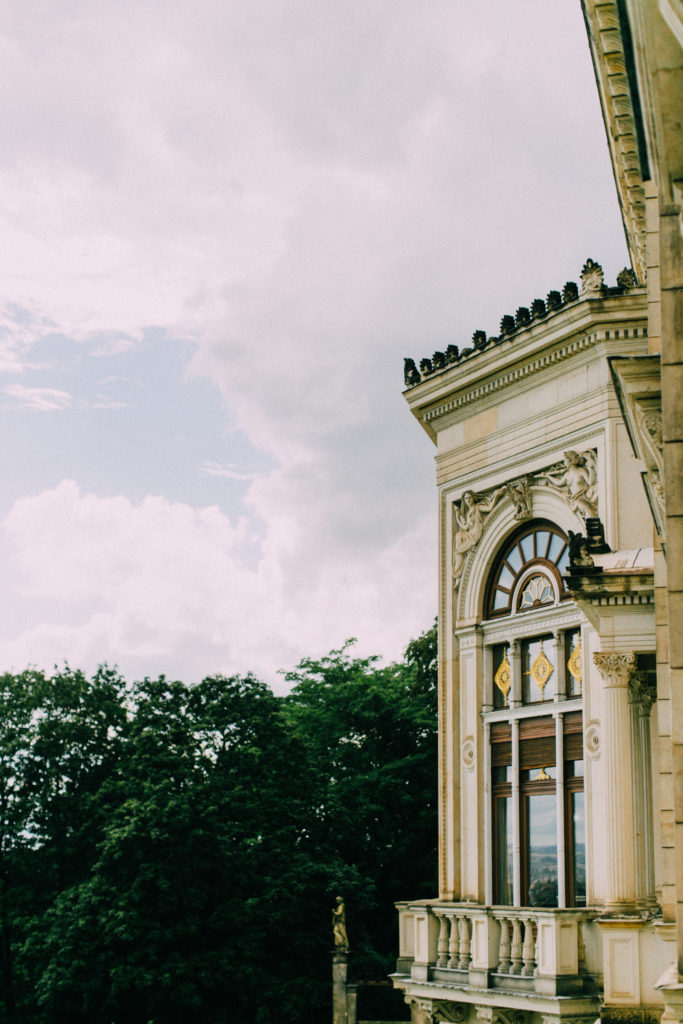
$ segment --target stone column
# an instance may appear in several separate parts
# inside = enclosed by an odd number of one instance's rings
[[[347,991],[348,951],[336,949],[332,954],[333,1000],[333,1024],[348,1024],[347,1005]]]
[[[639,675],[635,673],[629,684],[629,697],[631,708],[631,721],[633,756],[633,779],[635,846],[635,877],[636,899],[640,907],[649,909],[656,906],[654,868],[652,777],[650,715],[655,692]]]
[[[605,877],[605,905],[608,912],[623,912],[634,908],[635,899],[634,844],[634,815],[631,767],[632,762],[631,727],[628,684],[635,669],[636,657],[634,653],[602,652],[594,654],[593,659],[603,679],[603,734],[602,755],[604,762],[605,827],[607,866]]]

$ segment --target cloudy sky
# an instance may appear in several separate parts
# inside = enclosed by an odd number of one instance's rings
[[[588,255],[602,262],[610,284],[627,258],[578,0],[131,0],[4,0],[0,4],[0,409],[1,425],[0,522],[0,670],[67,661],[90,670],[105,659],[132,677],[162,672],[191,681],[207,673],[251,670],[281,689],[277,671],[357,637],[360,651],[397,658],[408,640],[430,624],[436,610],[434,451],[402,400],[402,361],[469,340],[475,327],[495,333],[501,316],[577,276]]]

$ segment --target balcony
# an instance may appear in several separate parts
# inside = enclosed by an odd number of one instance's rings
[[[489,989],[551,997],[592,995],[596,989],[596,983],[587,964],[582,925],[590,921],[596,914],[580,909],[546,909],[498,907],[421,901],[399,905],[400,948],[396,972],[416,982],[435,982],[463,988]]]

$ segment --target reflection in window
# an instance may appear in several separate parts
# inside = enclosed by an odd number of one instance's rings
[[[497,871],[496,888],[496,902],[500,905],[513,905],[513,860],[511,818],[511,810],[512,800],[511,796],[497,796],[495,800],[496,812],[496,820],[495,824],[497,845],[496,856]]]
[[[586,875],[585,852],[585,815],[584,792],[574,792],[569,795],[570,829],[570,867],[572,876],[570,880],[573,896],[572,902],[574,906],[586,906]]]
[[[526,839],[525,843],[526,859],[527,906],[546,907],[557,907],[558,883],[557,833],[556,796],[554,791],[547,793],[536,793],[525,796],[526,810]]]
[[[527,704],[545,701],[554,700],[556,694],[555,647],[551,636],[525,640],[522,645],[523,695],[523,702]]]

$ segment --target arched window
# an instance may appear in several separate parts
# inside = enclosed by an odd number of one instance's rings
[[[567,571],[569,562],[568,541],[564,533],[552,524],[543,520],[526,524],[512,536],[499,555],[492,572],[485,614],[487,618],[509,615],[513,612],[527,610],[568,598],[568,593],[561,576]]]
[[[568,570],[568,539],[561,529],[544,519],[525,523],[503,543],[492,566],[484,603],[484,634],[487,685],[483,718],[489,746],[488,764],[491,806],[487,816],[493,873],[491,895],[496,904],[530,906],[585,906],[585,851],[583,789],[582,692],[583,659],[578,611],[574,619],[570,597],[562,577]]]

